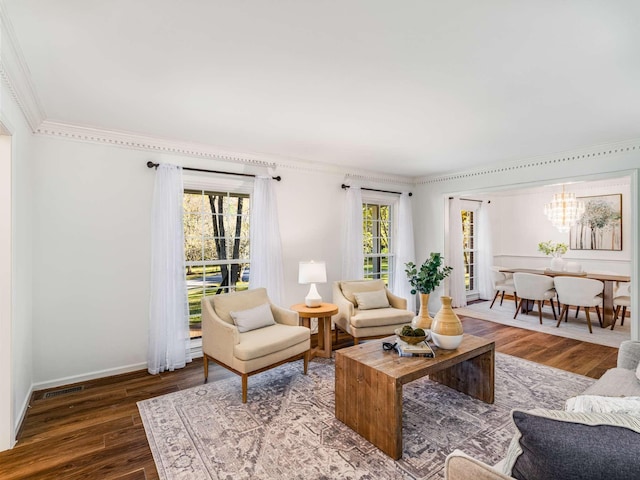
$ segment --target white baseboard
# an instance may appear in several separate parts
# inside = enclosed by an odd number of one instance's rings
[[[30,408],[30,402],[34,391],[34,386],[32,384],[23,402],[21,409],[20,409],[18,418],[14,426],[14,430],[13,435],[11,448],[15,446],[18,433],[23,423],[29,408]]]
[[[147,363],[145,362],[115,368],[96,371],[74,376],[65,377],[48,381],[36,383],[32,385],[32,391],[41,390],[66,385],[78,383],[89,380],[122,374],[140,370],[145,370],[147,367]]]

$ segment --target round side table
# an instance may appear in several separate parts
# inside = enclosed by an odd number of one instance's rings
[[[318,307],[308,307],[303,303],[290,306],[291,310],[297,311],[304,326],[310,329],[310,318],[318,318],[318,347],[311,350],[311,358],[318,356],[325,358],[330,358],[332,350],[331,331],[331,316],[338,313],[338,309],[337,305],[329,303],[323,303]]]

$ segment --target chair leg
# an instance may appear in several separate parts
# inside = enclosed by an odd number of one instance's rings
[[[557,319],[556,312],[553,299],[549,299],[550,303],[554,317],[554,321],[555,320]],[[558,314],[559,312],[559,305],[558,307]]]
[[[541,304],[542,306],[542,301],[538,300],[537,303],[538,307],[539,319],[540,324],[542,325],[542,315],[541,308],[542,310]]]
[[[525,299],[521,298],[516,310],[515,314],[514,315],[513,319],[516,319],[517,316],[522,307],[522,304],[524,300]]]
[[[568,309],[568,304],[567,306],[566,304],[562,306],[562,310],[557,321],[557,323],[556,327],[558,328],[562,320],[563,315],[565,315],[566,314]]]
[[[204,376],[204,383],[206,384],[208,380],[208,371],[209,357],[205,354],[203,354],[203,358]]]
[[[599,324],[601,328],[603,327],[602,318],[600,311],[600,309],[598,305],[595,306],[595,307]]]
[[[503,289],[501,296],[500,306],[502,306],[504,298],[505,292]]]
[[[517,292],[514,292],[514,299],[516,308],[517,308],[518,302]]]
[[[243,374],[241,375],[242,379],[242,403],[247,403],[247,399],[248,379],[248,374]]]
[[[576,310],[575,318],[578,318],[578,315],[580,310],[580,306],[578,306],[577,305]]]
[[[496,290],[493,300],[490,306],[490,310],[492,308],[500,292],[497,290]]]
[[[627,307],[625,306],[623,306],[622,313],[621,322],[621,326],[624,326],[624,322],[626,314],[626,311]]]
[[[593,333],[592,330],[592,325],[591,323],[589,311],[589,307],[584,307],[585,314],[587,319],[587,322],[590,334],[591,333]]]
[[[357,345],[358,345],[358,338],[354,337],[353,336],[354,346]]]
[[[309,362],[310,358],[310,350],[308,350],[304,353],[303,366],[303,371],[304,375],[307,375]]]
[[[338,327],[339,326],[335,325],[335,344],[339,343],[338,342],[338,335],[339,337]]]

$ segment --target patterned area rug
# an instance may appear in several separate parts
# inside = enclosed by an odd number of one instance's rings
[[[403,458],[395,462],[334,417],[334,366],[332,360],[315,360],[310,363],[308,376],[303,376],[301,361],[285,365],[249,378],[249,403],[241,404],[240,377],[230,378],[194,388],[139,402],[139,408],[160,477],[167,480],[232,479],[442,479],[445,456],[457,447],[490,464],[498,462],[505,453],[514,431],[510,418],[511,409],[539,407],[561,409],[566,399],[581,392],[595,380],[505,355],[496,353],[496,403],[489,405],[424,378],[404,386],[403,399]]]

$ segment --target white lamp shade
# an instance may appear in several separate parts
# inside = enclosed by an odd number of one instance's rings
[[[324,261],[319,262],[309,261],[301,261],[299,264],[299,277],[298,281],[300,284],[323,283],[327,282],[326,271],[326,266]]]

